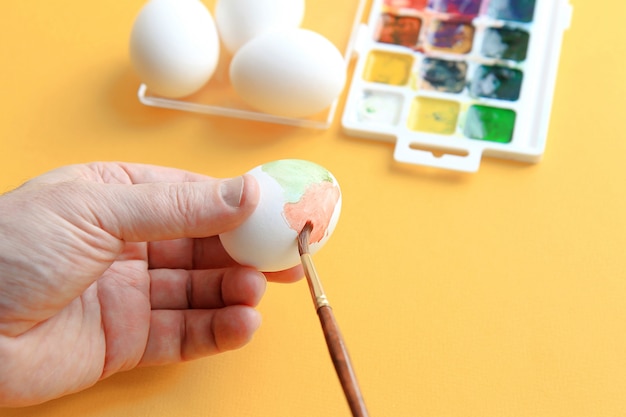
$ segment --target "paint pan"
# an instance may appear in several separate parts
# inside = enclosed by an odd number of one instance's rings
[[[564,32],[570,25],[572,8],[567,0],[374,0],[368,18],[357,38],[357,60],[342,118],[342,127],[350,135],[373,139],[396,141],[394,158],[401,162],[472,172],[477,171],[483,155],[537,163],[544,152],[559,57]]]

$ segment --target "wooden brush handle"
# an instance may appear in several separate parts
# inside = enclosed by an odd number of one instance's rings
[[[330,306],[322,306],[316,309],[321,323],[328,348],[336,371],[353,416],[356,417],[367,417],[368,413],[349,357],[348,352],[332,310]]]

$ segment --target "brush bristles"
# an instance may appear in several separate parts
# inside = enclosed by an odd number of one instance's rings
[[[313,228],[312,222],[307,221],[302,230],[298,236],[298,249],[301,256],[306,253],[309,253],[309,240],[310,234]]]

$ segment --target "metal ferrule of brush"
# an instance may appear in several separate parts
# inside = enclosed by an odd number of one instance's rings
[[[301,255],[301,259],[313,301],[318,309],[324,306],[330,306],[318,276],[310,254],[306,253]]]

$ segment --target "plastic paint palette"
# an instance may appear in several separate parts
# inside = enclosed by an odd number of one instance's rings
[[[358,59],[343,114],[342,125],[347,134],[368,138],[396,141],[394,158],[401,162],[472,172],[478,170],[482,155],[537,163],[544,151],[559,56],[564,30],[570,25],[572,9],[566,0],[374,0],[367,25],[363,26],[356,45]]]

